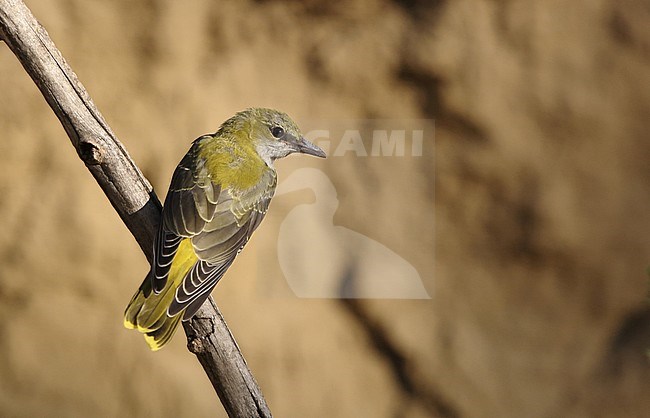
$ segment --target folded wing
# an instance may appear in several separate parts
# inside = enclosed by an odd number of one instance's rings
[[[174,316],[184,311],[183,320],[191,318],[208,296],[244,246],[265,215],[274,192],[277,181],[274,170],[269,169],[264,172],[259,182],[252,188],[242,191],[235,191],[229,188],[223,189],[211,179],[201,161],[192,155],[194,146],[181,162],[174,173],[163,211],[163,223],[156,237],[152,281],[154,292],[159,293],[164,289],[175,254],[182,239],[189,237],[198,260],[183,279],[167,312],[169,316]]]
[[[237,255],[245,245],[265,215],[276,185],[276,176],[274,171],[269,169],[262,177],[258,185],[241,193],[234,193],[229,189],[223,190],[220,195],[211,221],[204,224],[202,231],[191,238],[194,250],[199,260],[184,279],[182,285],[177,288],[175,297],[170,306],[168,312],[171,317],[184,310],[183,320],[191,318],[205,300],[234,260]]]
[[[203,166],[197,166],[196,147],[192,147],[175,170],[163,209],[162,224],[154,241],[154,256],[152,280],[152,287],[154,292],[159,293],[164,289],[174,257],[183,238],[190,238],[201,232],[206,223],[213,219],[221,189],[219,185],[214,183]]]

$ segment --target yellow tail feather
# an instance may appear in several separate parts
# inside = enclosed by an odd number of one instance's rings
[[[182,317],[182,313],[172,317],[166,317],[160,328],[151,332],[145,333],[144,338],[152,351],[157,351],[169,342],[174,334]]]
[[[156,351],[164,346],[172,337],[182,316],[183,311],[172,317],[167,316],[167,309],[173,300],[176,290],[197,259],[189,239],[183,239],[173,260],[165,287],[159,294],[151,291],[150,276],[147,277],[126,308],[124,320],[124,326],[129,329],[135,329],[144,334],[145,340],[152,350]]]

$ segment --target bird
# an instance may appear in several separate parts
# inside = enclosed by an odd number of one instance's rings
[[[161,221],[154,239],[153,260],[150,270],[125,310],[124,327],[142,332],[151,351],[159,350],[170,341],[181,320],[186,321],[192,318],[244,247],[266,214],[277,185],[277,176],[273,161],[293,153],[300,153],[325,158],[325,152],[303,137],[297,124],[284,112],[266,108],[249,108],[237,113],[223,123],[215,133],[198,137],[175,169],[162,210]]]
[[[339,205],[337,190],[328,175],[320,169],[303,167],[292,172],[277,188],[277,196],[304,189],[312,190],[315,200],[311,203],[301,204],[293,208],[280,223],[276,248],[279,265],[289,287],[296,296],[303,298],[431,299],[419,273],[411,263],[382,243],[353,230],[334,223],[334,217]],[[319,241],[314,241],[316,235]]]

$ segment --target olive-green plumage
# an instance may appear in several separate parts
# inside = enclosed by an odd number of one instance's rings
[[[162,220],[154,244],[154,259],[151,270],[127,307],[124,321],[125,327],[137,329],[145,335],[145,339],[153,351],[159,349],[171,339],[180,320],[188,320],[193,316],[244,246],[265,215],[277,183],[273,161],[295,152],[325,157],[322,150],[303,138],[297,125],[284,113],[272,109],[252,108],[238,113],[223,123],[216,133],[197,138],[174,172],[163,209]]]

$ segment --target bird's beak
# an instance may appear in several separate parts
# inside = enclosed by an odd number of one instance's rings
[[[296,143],[297,148],[297,152],[305,154],[311,155],[322,158],[325,158],[326,156],[325,152],[320,148],[303,137],[301,137]]]

